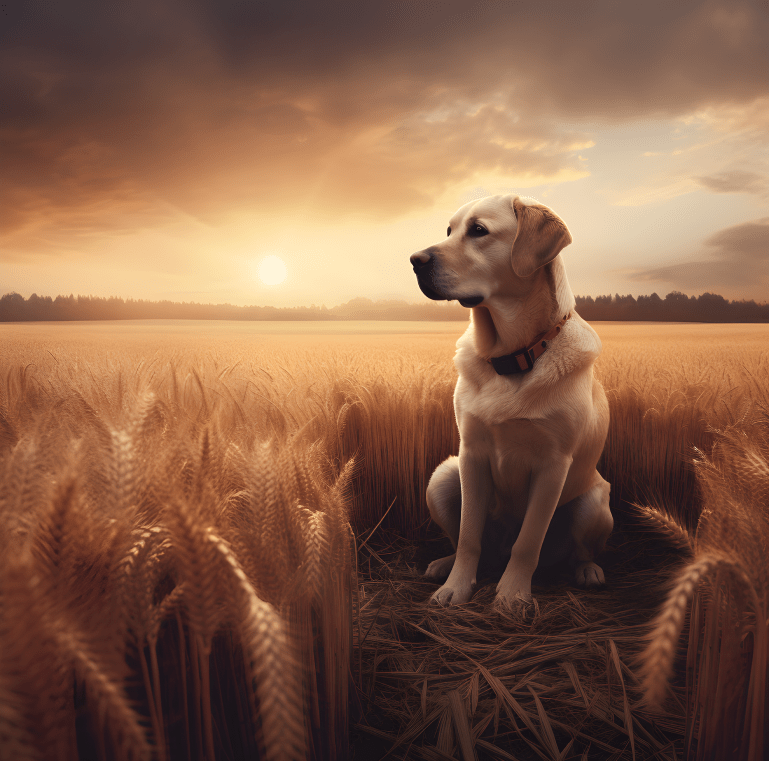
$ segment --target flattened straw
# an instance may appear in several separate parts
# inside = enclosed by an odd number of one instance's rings
[[[384,596],[382,601],[377,609],[377,611],[373,618],[372,622],[362,640],[359,644],[359,648],[362,648],[363,643],[364,643],[372,629],[377,620],[379,614],[384,604],[389,598],[390,594],[390,590],[388,590]]]
[[[470,712],[471,716],[476,713],[479,694],[479,671],[475,671],[471,678],[469,687],[470,699]]]
[[[476,739],[476,745],[487,752],[492,754],[499,758],[503,759],[506,761],[521,761],[518,757],[514,756],[489,742],[481,739]]]
[[[566,745],[560,755],[557,761],[564,761],[570,753],[574,743],[575,738],[573,736]]]
[[[439,722],[437,741],[437,750],[443,754],[453,758],[454,744],[454,739],[452,730],[451,711],[450,706],[442,708],[442,711]]]
[[[396,738],[392,747],[381,757],[380,761],[382,761],[386,758],[398,747],[406,743],[410,743],[416,738],[423,734],[430,725],[439,718],[445,707],[441,705],[435,707],[425,719],[420,721],[416,713],[407,727],[401,735]],[[355,727],[372,733],[388,739],[392,740],[392,735],[383,732],[379,735],[379,731],[365,725],[355,724]]]
[[[623,676],[621,663],[616,646],[613,639],[609,638],[612,660],[619,676],[623,696],[624,718],[626,731],[627,731],[631,747],[631,754],[634,761],[635,761],[635,747],[633,729],[633,719],[630,710]]]
[[[476,757],[473,746],[473,741],[467,716],[466,708],[463,700],[457,689],[449,691],[448,695],[449,705],[451,709],[455,732],[455,738],[457,741],[464,761],[476,761]]]
[[[597,738],[575,729],[571,726],[551,718],[551,723],[556,727],[560,728],[566,732],[589,741],[590,743],[594,743],[599,747],[611,753],[616,754],[617,757],[621,756],[623,751]]]
[[[495,677],[484,667],[480,664],[477,664],[482,674],[493,691],[502,699],[503,703],[514,711],[521,719],[540,745],[544,746],[544,743],[532,720],[531,714],[523,708],[499,679]]]
[[[393,634],[394,639],[396,639],[399,645],[401,644],[397,629],[393,615],[392,609],[388,609],[388,613],[391,625],[391,629]]]
[[[539,697],[530,684],[528,688],[534,699],[540,721],[540,725],[544,732],[545,745],[552,755],[554,760],[558,761],[562,754],[558,747],[549,718],[541,703]]]
[[[474,739],[474,743],[478,744],[477,743],[479,737],[485,730],[494,717],[494,713],[495,712],[491,711],[481,720],[472,728],[472,734]]]
[[[584,613],[586,610],[583,604],[570,590],[566,590],[567,595],[571,601],[580,612]]]
[[[365,548],[367,552],[385,567],[389,570],[389,564],[381,558],[382,557],[371,548],[367,546]],[[370,558],[369,559],[369,575],[371,575],[371,571]],[[363,545],[361,545],[361,549],[364,549]]]
[[[375,532],[384,520],[392,508],[397,499],[397,495],[391,503],[387,510],[366,539],[363,541],[358,549],[363,549],[371,538],[372,538]],[[377,558],[381,560],[378,555],[374,553]]]
[[[589,713],[590,707],[590,703],[579,679],[578,673],[572,661],[561,662],[562,668],[566,671],[574,687],[576,693],[581,696],[586,708]]]
[[[506,701],[503,704],[506,713],[514,730],[528,745],[533,751],[545,761],[548,761],[549,757],[539,748],[537,744],[528,739],[521,731],[515,718],[515,714],[510,706]]]
[[[379,593],[379,591],[377,591],[363,606],[359,611],[359,613],[361,613],[378,597]]]

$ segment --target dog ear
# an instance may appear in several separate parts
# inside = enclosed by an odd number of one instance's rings
[[[566,246],[572,242],[572,238],[564,222],[547,207],[539,205],[525,205],[517,196],[513,201],[513,209],[517,219],[517,230],[511,252],[513,270],[520,277],[527,277],[552,260]]]

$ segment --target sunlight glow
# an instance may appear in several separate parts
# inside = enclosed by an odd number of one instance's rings
[[[260,260],[257,271],[259,279],[267,285],[276,285],[283,282],[286,278],[287,272],[285,264],[280,258],[274,255],[269,255]]]

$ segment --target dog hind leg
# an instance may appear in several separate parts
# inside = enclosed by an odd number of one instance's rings
[[[461,513],[461,491],[458,456],[451,456],[438,466],[431,477],[426,492],[426,501],[432,518],[443,530],[448,536],[455,550],[458,542]],[[453,567],[456,553],[434,561],[430,564],[424,574],[426,578],[437,580],[446,578]]]
[[[573,545],[571,560],[575,570],[576,585],[589,588],[604,585],[605,579],[603,571],[594,561],[603,549],[613,528],[613,518],[609,507],[610,484],[599,476],[600,481],[585,493],[576,499],[571,507],[571,534]]]

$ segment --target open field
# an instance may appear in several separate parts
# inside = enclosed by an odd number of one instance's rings
[[[446,543],[431,530],[423,494],[432,469],[459,445],[450,401],[456,376],[451,361],[461,323],[123,323],[0,324],[0,756],[12,758],[341,758],[349,751],[358,758],[455,758],[712,758],[763,759],[766,718],[769,455],[769,325],[595,323],[605,349],[596,369],[612,404],[612,424],[600,469],[610,483],[617,524],[604,561],[608,586],[590,594],[573,589],[560,571],[534,577],[537,603],[522,621],[490,613],[494,577],[461,610],[437,611],[424,605],[434,587],[418,574]]]

